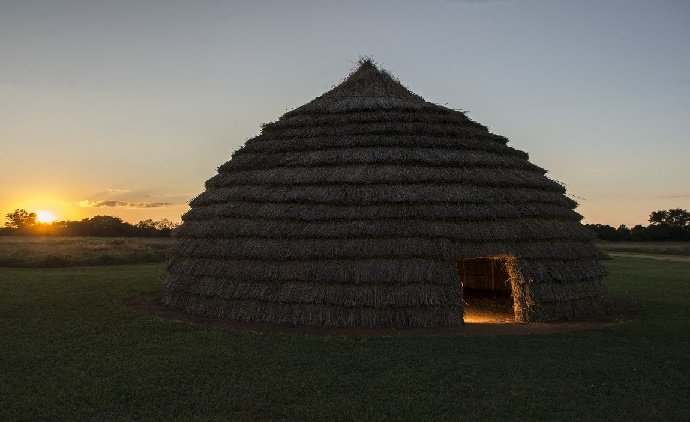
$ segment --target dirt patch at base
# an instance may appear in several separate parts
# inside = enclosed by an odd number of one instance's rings
[[[501,319],[494,321],[487,319],[480,323],[466,323],[457,327],[390,328],[350,328],[298,326],[281,326],[255,322],[233,321],[194,315],[171,309],[162,302],[160,292],[143,294],[125,299],[124,304],[133,309],[165,320],[217,327],[233,331],[277,332],[329,336],[389,336],[412,335],[511,335],[544,334],[597,328],[629,320],[640,313],[639,308],[627,300],[607,298],[604,303],[604,314],[596,319],[588,321],[553,323],[523,323]]]

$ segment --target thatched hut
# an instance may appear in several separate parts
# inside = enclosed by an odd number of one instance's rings
[[[195,314],[276,324],[361,327],[454,326],[463,323],[464,299],[471,291],[507,292],[512,299],[515,320],[544,322],[587,318],[597,312],[603,289],[601,279],[606,274],[590,233],[580,224],[581,216],[575,212],[576,202],[566,196],[564,187],[545,176],[546,171],[528,161],[528,155],[507,145],[507,141],[459,112],[426,101],[366,60],[340,84],[321,96],[264,126],[261,134],[247,141],[206,183],[206,190],[193,199],[180,227],[176,230],[164,279],[164,300],[169,306]]]

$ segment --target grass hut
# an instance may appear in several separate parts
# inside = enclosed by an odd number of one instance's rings
[[[605,271],[590,233],[580,224],[581,216],[575,212],[576,202],[566,196],[564,186],[548,178],[545,170],[529,162],[527,154],[508,146],[506,140],[457,111],[428,102],[404,87],[392,76],[366,60],[338,86],[262,128],[261,134],[247,141],[206,183],[205,191],[193,199],[180,227],[176,230],[164,279],[164,300],[170,307],[201,315],[278,324],[355,327],[412,327],[460,325],[471,297],[506,297],[516,321],[555,321],[587,318],[598,311]]]

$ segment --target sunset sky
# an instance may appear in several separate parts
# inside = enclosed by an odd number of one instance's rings
[[[558,1],[554,0],[376,1],[0,1],[0,210],[3,215],[17,208],[51,212],[59,219],[79,219],[96,215],[115,215],[133,223],[145,218],[179,220],[189,200],[203,190],[203,182],[265,123],[323,93],[346,76],[360,56],[369,55],[411,89],[429,101],[468,111],[470,117],[511,140],[509,145],[529,153],[532,162],[549,170],[550,177],[565,183],[588,223],[644,225],[651,210],[690,206],[690,1]]]

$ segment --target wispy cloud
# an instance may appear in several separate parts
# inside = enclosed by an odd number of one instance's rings
[[[77,206],[85,208],[116,207],[139,208],[157,208],[170,206],[175,204],[167,202],[129,202],[113,200],[94,201],[88,200],[82,200],[75,202]]]
[[[115,193],[123,193],[130,192],[133,190],[129,189],[113,188],[109,188],[105,190],[108,192]]]

